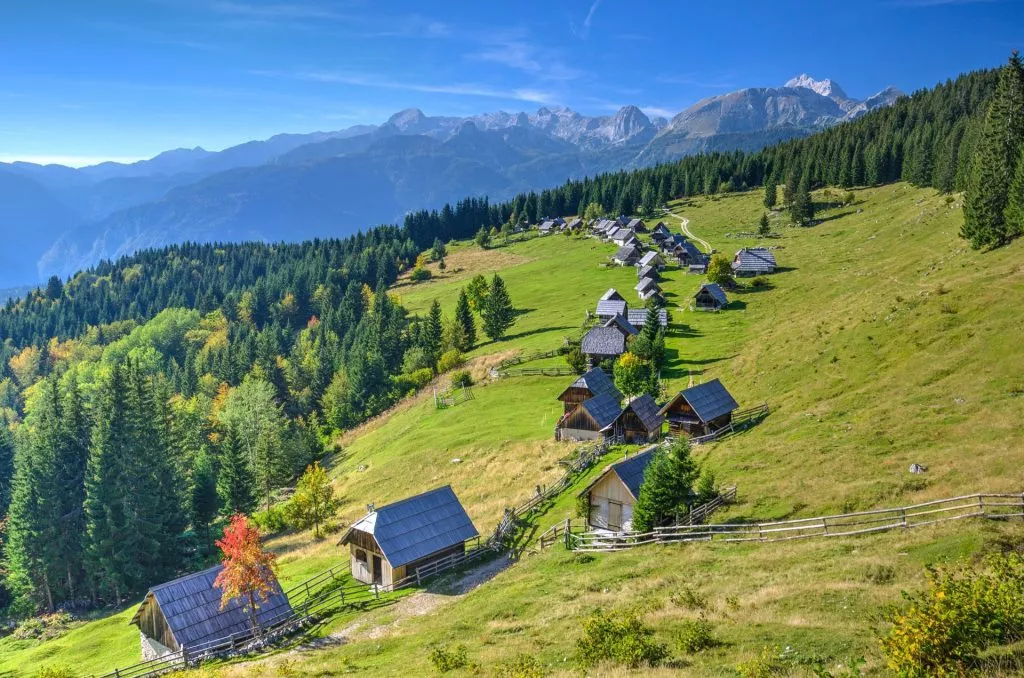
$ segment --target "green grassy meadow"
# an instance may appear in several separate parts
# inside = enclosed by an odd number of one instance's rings
[[[768,401],[772,414],[757,427],[694,452],[722,484],[738,484],[740,501],[718,520],[791,518],[899,505],[975,492],[1020,492],[1024,487],[1024,362],[1018,342],[1024,331],[1024,242],[986,253],[971,251],[957,235],[962,219],[959,204],[930,191],[899,184],[857,191],[854,205],[823,210],[813,228],[788,228],[782,215],[771,215],[780,238],[761,241],[736,238],[731,233],[754,230],[763,210],[760,191],[672,204],[673,213],[687,217],[691,231],[729,255],[744,245],[773,245],[780,267],[767,288],[731,291],[729,308],[717,314],[685,310],[703,278],[671,269],[664,276],[670,314],[665,380],[672,393],[694,379],[720,378],[744,408]],[[327,649],[281,653],[255,666],[268,675],[423,675],[431,672],[427,654],[436,643],[465,644],[470,657],[486,668],[520,652],[534,652],[553,670],[573,673],[571,658],[581,616],[591,609],[636,606],[669,644],[682,621],[701,613],[672,600],[687,585],[708,598],[706,614],[725,644],[666,671],[732,676],[735,664],[767,647],[792,647],[799,656],[842,662],[864,656],[872,673],[882,667],[870,621],[881,605],[899,600],[899,590],[921,586],[923,564],[967,556],[1022,540],[1022,526],[962,522],[944,527],[847,539],[767,545],[675,545],[579,558],[558,548],[531,555],[474,591],[393,628],[394,610],[368,613],[366,624],[380,623],[381,634]],[[412,313],[424,313],[435,297],[452,314],[459,290],[474,274],[501,272],[520,315],[505,341],[481,343],[469,356],[476,398],[446,410],[435,410],[430,388],[343,437],[328,466],[344,504],[338,516],[344,524],[360,517],[368,503],[382,504],[450,482],[482,534],[490,533],[505,507],[518,503],[562,472],[557,462],[574,448],[552,440],[561,405],[555,398],[570,378],[520,377],[489,381],[486,368],[511,355],[553,349],[578,332],[586,312],[609,286],[636,302],[634,269],[603,266],[616,248],[589,238],[553,235],[486,250],[464,243],[449,246],[448,269],[424,284],[399,283],[394,291]],[[138,655],[138,638],[124,613],[80,627],[58,640],[26,647],[0,640],[0,677],[58,662],[91,671],[132,662]],[[318,542],[301,532],[275,538],[285,587],[348,558],[333,534]],[[604,463],[560,497],[536,523],[537,532],[573,514],[575,493]],[[892,577],[879,585],[865,574],[872,565],[891,567]],[[254,669],[248,664],[207,671],[239,676]],[[911,462],[929,467],[923,476],[907,473]],[[664,218],[675,232],[680,221]]]

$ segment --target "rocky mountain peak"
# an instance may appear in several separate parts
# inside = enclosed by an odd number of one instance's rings
[[[809,89],[823,96],[835,99],[848,99],[848,97],[839,84],[829,79],[817,80],[805,73],[798,76],[787,81],[784,86],[790,88],[804,88]]]
[[[392,124],[399,129],[403,131],[407,129],[414,128],[423,124],[426,119],[425,115],[419,108],[408,108],[394,114],[388,119],[387,123]]]

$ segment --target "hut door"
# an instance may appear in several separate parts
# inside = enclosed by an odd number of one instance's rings
[[[378,584],[382,583],[382,561],[380,556],[374,555],[372,559],[372,573],[373,583]]]
[[[608,528],[614,530],[621,530],[622,514],[622,504],[614,501],[609,501],[609,507]]]

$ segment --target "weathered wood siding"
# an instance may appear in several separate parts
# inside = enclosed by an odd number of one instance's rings
[[[349,539],[352,576],[359,581],[370,584],[374,584],[373,569],[374,556],[380,557],[380,584],[387,586],[391,586],[393,574],[390,565],[371,534],[354,529]]]
[[[632,410],[627,410],[620,417],[616,423],[615,428],[615,435],[621,438],[628,443],[641,443],[652,442],[658,440],[661,432],[660,427],[656,430],[648,430],[641,420],[636,415]]]
[[[148,594],[139,616],[138,627],[143,635],[174,651],[180,649],[158,603],[152,594]]]
[[[560,398],[564,404],[564,413],[570,413],[575,407],[593,396],[589,389],[577,387],[571,387],[565,391]]]
[[[626,530],[630,529],[635,500],[625,485],[614,471],[609,470],[600,481],[591,488],[588,497],[590,508],[588,522],[591,527],[597,528],[619,530]],[[618,526],[609,523],[617,512],[620,516]],[[613,504],[622,508],[617,509]]]

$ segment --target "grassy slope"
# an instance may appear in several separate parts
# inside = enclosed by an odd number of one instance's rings
[[[726,482],[739,482],[741,501],[732,516],[779,517],[896,504],[978,490],[1018,490],[1024,485],[1018,423],[1024,410],[1024,369],[1012,341],[1022,330],[1020,244],[987,255],[968,251],[956,236],[961,214],[932,193],[899,185],[861,191],[854,207],[823,213],[827,220],[810,230],[784,229],[778,257],[785,270],[772,277],[774,290],[735,295],[729,312],[699,315],[682,309],[701,279],[672,271],[666,286],[674,318],[666,377],[673,388],[685,386],[689,372],[700,378],[721,377],[743,405],[768,400],[774,412],[759,428],[697,453]],[[785,644],[795,624],[775,615],[808,616],[819,650],[845,656],[845,648],[866,648],[863,614],[917,576],[917,562],[977,548],[982,540],[971,528],[835,544],[808,544],[776,549],[667,549],[673,564],[657,566],[651,552],[601,557],[589,565],[566,564],[564,554],[531,558],[441,614],[427,617],[423,633],[308,655],[311,666],[332,660],[407,669],[407,661],[423,663],[427,644],[454,634],[488,659],[510,653],[523,640],[548,647],[547,659],[571,653],[573,617],[582,606],[603,600],[587,593],[588,586],[624,603],[632,589],[687,572],[711,582],[712,592],[748,589],[749,614],[736,613],[727,633]],[[527,497],[534,486],[558,476],[556,461],[570,448],[550,442],[564,379],[513,378],[475,388],[476,400],[438,412],[426,393],[348,436],[331,472],[344,499],[343,519],[357,518],[368,501],[382,503],[450,481],[482,532],[490,530],[504,506]],[[473,353],[478,375],[495,354],[552,349],[577,328],[600,293],[614,285],[632,300],[633,270],[597,266],[615,248],[592,241],[553,236],[482,253],[471,245],[451,248],[448,273],[427,283],[395,290],[411,310],[422,313],[435,297],[450,314],[459,289],[474,273],[501,270],[516,306],[525,310],[506,342],[481,344]],[[797,568],[826,588],[844,589],[857,566],[831,556],[852,550],[891,560],[898,543],[925,555],[897,563],[897,583],[884,588],[860,586],[849,611],[820,609],[828,602],[792,586],[762,605],[765,573]],[[747,242],[725,237],[732,230],[750,230],[760,214],[759,195],[747,194],[675,207],[696,234],[729,253]],[[331,539],[314,544],[305,533],[275,540],[289,583],[337,562],[341,555]],[[30,656],[0,644],[0,668],[25,666]],[[52,652],[55,661],[76,663],[84,648],[68,637],[69,652]],[[566,497],[544,521],[545,525],[569,515],[573,503]],[[929,474],[909,480],[905,467],[913,461],[930,466]],[[116,638],[135,654],[137,640],[130,628]],[[653,581],[633,580],[639,566],[652,568]],[[551,633],[537,631],[548,617],[559,619]],[[506,607],[522,622],[502,621]],[[737,653],[718,651],[720,662]],[[746,641],[738,651],[755,652]]]

